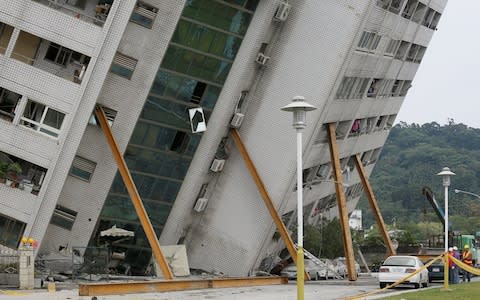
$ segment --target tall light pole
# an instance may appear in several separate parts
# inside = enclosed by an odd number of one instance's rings
[[[450,185],[450,176],[456,175],[455,173],[451,172],[451,171],[448,167],[444,167],[441,172],[437,174],[437,175],[442,177],[444,189],[445,189],[445,215],[444,219],[445,219],[444,242],[444,249],[446,257],[444,261],[444,289],[447,290],[448,288],[448,272],[449,268],[448,263],[448,229],[449,225],[448,220],[448,188]]]
[[[302,131],[306,126],[306,112],[311,111],[317,108],[306,102],[304,96],[295,96],[291,103],[281,108],[281,110],[293,112],[293,126],[296,130],[297,150],[297,244],[298,242],[297,251],[297,258],[296,262],[297,274],[297,300],[304,300],[304,262],[303,239],[303,179],[302,177],[303,173],[302,164]]]

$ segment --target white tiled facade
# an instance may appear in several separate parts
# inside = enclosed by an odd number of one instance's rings
[[[280,251],[284,245],[272,239],[276,229],[244,161],[230,138],[225,140],[229,155],[221,172],[210,172],[210,166],[222,138],[228,137],[229,124],[242,91],[249,91],[241,110],[245,117],[239,132],[263,182],[281,215],[294,216],[283,221],[295,225],[296,191],[296,160],[295,135],[290,114],[279,110],[296,95],[302,95],[318,109],[307,114],[308,125],[303,134],[303,169],[314,169],[330,161],[325,125],[334,122],[345,129],[345,135],[337,140],[341,158],[376,150],[370,159],[365,155],[366,172],[370,175],[406,93],[392,95],[395,79],[407,87],[415,75],[420,61],[407,60],[408,52],[401,60],[385,54],[391,38],[426,48],[435,30],[406,18],[380,5],[391,1],[313,0],[290,0],[291,10],[285,22],[272,19],[282,0],[260,0],[207,125],[170,212],[159,237],[161,245],[185,243],[191,268],[222,272],[231,276],[244,276],[256,269],[263,258]],[[39,240],[41,253],[56,251],[60,247],[87,246],[95,230],[100,213],[117,171],[117,167],[101,130],[87,123],[97,102],[117,112],[112,130],[122,152],[126,149],[151,87],[176,28],[186,1],[174,0],[141,0],[158,9],[151,29],[129,21],[136,1],[114,1],[102,27],[53,7],[32,0],[0,1],[0,22],[14,28],[4,54],[0,56],[0,87],[21,95],[13,121],[0,120],[3,133],[0,138],[0,151],[48,170],[38,195],[0,184],[0,214],[25,224],[24,235]],[[42,60],[30,65],[13,58],[14,47],[20,32],[26,32],[91,57],[80,85],[47,70]],[[66,114],[58,139],[22,126],[20,116],[29,98]],[[319,212],[331,218],[337,214],[335,206],[320,203],[336,192],[329,178],[312,183],[307,180],[304,192],[304,213],[309,223],[318,222]],[[337,94],[345,77],[368,78],[368,88],[374,78],[391,80],[388,95],[371,97],[365,88],[361,97],[338,99]],[[130,79],[108,72],[117,51],[138,61]],[[68,175],[75,154],[97,164],[89,182]],[[70,230],[49,223],[57,204],[76,212],[75,222]],[[392,1],[402,3],[401,12],[414,2],[425,19],[429,8],[441,15],[447,0]],[[374,49],[357,49],[365,31],[381,36]],[[206,208],[200,212],[192,210],[204,184],[208,184],[203,197],[209,199]],[[268,43],[265,54],[271,58],[264,67],[254,61],[263,42]],[[368,123],[373,127],[367,132],[352,134],[351,129],[355,120]],[[348,211],[354,210],[362,189],[348,197]],[[348,184],[352,187],[361,182],[354,169],[350,174]],[[37,58],[44,55],[40,46]]]

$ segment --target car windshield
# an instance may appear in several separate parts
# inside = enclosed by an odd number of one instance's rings
[[[416,265],[415,260],[414,258],[408,257],[389,257],[384,263],[383,265],[388,266],[412,266],[412,267]]]

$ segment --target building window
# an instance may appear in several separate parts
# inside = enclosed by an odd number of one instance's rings
[[[113,73],[126,78],[129,79],[131,78],[136,66],[137,62],[137,60],[131,57],[129,57],[118,52],[117,52],[113,60],[110,70]]]
[[[87,182],[90,182],[91,178],[96,167],[96,163],[92,161],[86,159],[79,156],[75,156],[69,174],[74,177],[78,178]]]
[[[141,1],[137,1],[130,20],[131,21],[135,23],[150,29],[152,26],[158,11],[158,9]]]
[[[45,59],[53,62],[60,65],[66,66],[69,61],[73,51],[58,44],[51,42],[45,56]]]
[[[393,56],[396,52],[401,42],[402,41],[398,40],[391,39],[389,42],[385,51],[385,55],[388,55]]]
[[[359,41],[358,46],[357,44],[359,50],[375,50],[380,42],[381,36],[377,34],[378,33],[364,31]]]
[[[0,22],[0,54],[4,54],[9,43],[11,36],[13,32],[13,27],[6,24]]]
[[[416,0],[408,0],[407,4],[406,4],[401,16],[407,19],[411,19],[411,18],[413,15],[418,4],[418,1]]]
[[[78,213],[74,211],[65,207],[58,205],[56,205],[56,207],[53,213],[50,223],[58,226],[65,229],[70,230],[71,230],[75,221],[77,214]]]
[[[404,41],[402,41],[399,46],[395,55],[395,59],[403,60],[410,46],[410,42]]]
[[[2,119],[12,122],[15,115],[14,113],[16,108],[17,104],[21,97],[21,95],[8,90],[3,88],[0,88],[0,119]]]
[[[54,137],[58,137],[59,133],[65,117],[65,114],[55,110],[49,107],[39,103],[29,100],[25,108],[23,116],[21,118],[21,124],[27,127]]]
[[[411,80],[407,80],[405,81],[404,81],[402,86],[400,90],[399,96],[406,96],[407,93],[411,86],[411,82],[412,82]]]
[[[4,215],[0,214],[0,244],[1,244],[10,248],[17,249],[21,238],[23,235],[26,225],[25,223],[19,221]]]

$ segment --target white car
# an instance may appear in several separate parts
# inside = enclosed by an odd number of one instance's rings
[[[317,264],[309,259],[305,259],[304,262],[306,271],[307,271],[309,275],[311,280],[313,280],[326,279],[328,275],[327,274],[327,268],[325,265],[321,264]],[[296,265],[295,263],[291,263],[281,271],[280,275],[283,276],[287,277],[290,279],[296,279],[297,275]]]
[[[413,273],[424,266],[423,262],[417,257],[413,256],[389,256],[384,262],[380,268],[378,274],[380,288],[384,288],[386,286],[404,278]],[[424,287],[428,287],[429,277],[428,270],[425,268],[417,274],[402,283],[403,284],[413,284],[414,288]]]

